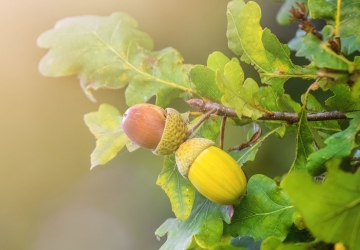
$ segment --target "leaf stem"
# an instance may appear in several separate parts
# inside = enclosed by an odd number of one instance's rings
[[[211,101],[205,102],[200,99],[191,99],[187,101],[189,105],[197,109],[202,112],[215,109],[217,110],[217,115],[221,116],[234,117],[238,117],[234,109],[225,106]],[[331,111],[329,112],[325,112],[311,113],[307,114],[307,120],[310,121],[339,120],[342,119],[349,119],[345,112],[335,111]],[[298,122],[299,118],[297,113],[283,112],[273,111],[272,114],[265,113],[257,120],[268,120],[285,121],[290,124]],[[250,117],[242,116],[241,119],[251,119]]]
[[[341,0],[337,0],[337,11],[336,15],[335,28],[335,32],[334,32],[336,37],[340,36],[339,35],[340,18],[341,8]]]

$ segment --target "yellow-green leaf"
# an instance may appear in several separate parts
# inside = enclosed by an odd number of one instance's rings
[[[102,165],[106,163],[115,157],[120,150],[121,150],[126,144],[130,152],[131,151],[139,147],[133,145],[132,141],[126,136],[122,129],[122,117],[118,110],[114,107],[108,104],[101,104],[98,111],[86,114],[84,117],[85,122],[89,129],[96,138],[96,146],[95,150],[91,153],[91,168],[92,168],[98,165]]]
[[[314,79],[317,78],[315,71],[298,66],[293,64],[290,59],[290,51],[287,45],[281,44],[277,38],[267,29],[263,29],[260,25],[261,12],[259,5],[250,0],[246,5],[243,0],[233,0],[228,5],[227,15],[228,19],[228,24],[227,35],[229,48],[236,54],[241,56],[241,60],[247,63],[251,63],[258,70],[263,82],[274,86],[279,93],[283,94],[283,83],[288,79],[292,77],[297,77]]]
[[[190,214],[192,209],[195,196],[195,189],[188,179],[184,178],[179,172],[177,168],[175,160],[174,155],[166,156],[164,161],[164,165],[162,170],[158,177],[156,184],[160,186],[166,193],[170,200],[172,209],[175,215],[179,220],[183,220],[187,219]]]
[[[317,239],[333,243],[342,242],[351,249],[357,249],[360,244],[360,239],[359,235],[360,231],[360,170],[354,174],[349,172],[342,171],[339,167],[340,163],[340,159],[334,159],[327,164],[328,173],[324,182],[320,184],[315,182],[311,176],[304,172],[296,171],[289,174],[282,182],[282,186],[289,195],[290,199],[301,214],[307,227]]]
[[[234,108],[239,118],[243,116],[251,117],[254,121],[261,116],[265,110],[260,106],[259,101],[258,94],[259,88],[257,84],[253,79],[249,78],[243,83],[244,79],[244,74],[242,69],[238,61],[233,59],[233,60],[226,64],[223,70],[219,69],[216,72],[216,81],[220,90],[224,93],[221,102],[226,106]]]
[[[149,35],[136,29],[137,23],[134,19],[123,13],[115,13],[109,16],[104,17],[87,15],[62,19],[56,23],[54,28],[43,33],[37,40],[38,46],[49,50],[40,63],[39,70],[44,75],[57,77],[71,75],[77,75],[87,95],[91,97],[90,89],[96,90],[100,88],[117,89],[129,85],[126,91],[126,100],[128,105],[146,102],[153,96],[157,96],[156,104],[160,106],[166,106],[173,99],[186,96],[195,92],[189,80],[188,74],[191,66],[183,64],[183,59],[177,50],[170,48],[166,48],[159,51],[153,51],[153,42]]]

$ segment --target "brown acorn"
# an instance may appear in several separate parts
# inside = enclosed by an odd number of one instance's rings
[[[151,104],[138,104],[129,108],[124,114],[122,124],[123,131],[133,142],[142,147],[147,148],[152,150],[154,154],[161,155],[168,155],[174,152],[187,137],[187,126],[179,112],[171,108],[164,109],[158,106]]]

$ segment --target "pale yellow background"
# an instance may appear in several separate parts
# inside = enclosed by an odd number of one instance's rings
[[[90,163],[89,156],[95,145],[94,139],[83,123],[83,114],[97,110],[100,103],[109,103],[115,106],[123,113],[126,108],[122,91],[96,91],[97,104],[90,102],[83,93],[75,76],[62,78],[49,78],[41,76],[38,71],[38,62],[47,51],[36,47],[36,39],[44,31],[53,27],[56,21],[64,17],[87,14],[108,15],[116,11],[121,11],[129,14],[139,21],[139,29],[148,33],[153,37],[156,49],[172,46],[178,49],[184,57],[186,63],[206,63],[207,55],[217,50],[233,56],[227,48],[226,31],[226,1],[214,0],[85,0],[0,0],[0,7],[0,144],[0,249],[53,250],[65,250],[158,249],[164,241],[155,239],[154,231],[166,218],[174,217],[165,193],[155,184],[157,176],[161,169],[162,159],[143,149],[131,154],[124,150],[108,164],[89,171]],[[278,167],[290,166],[293,148],[293,136],[285,140],[273,139],[265,143],[256,162],[246,167],[249,174],[266,173],[274,176],[283,172]],[[266,1],[261,1],[264,11],[263,25],[271,28],[284,43],[295,33],[294,29],[279,27],[274,21],[276,12],[280,5]],[[227,146],[244,142],[245,128],[235,130],[229,127]],[[280,142],[281,151],[273,147]],[[184,112],[189,107],[181,107]]]

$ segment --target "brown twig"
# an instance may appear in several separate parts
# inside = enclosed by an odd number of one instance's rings
[[[241,150],[248,147],[253,143],[257,141],[260,137],[262,133],[261,127],[257,124],[256,123],[257,129],[257,130],[248,142],[242,144],[229,149],[228,152],[234,151],[237,150]]]
[[[202,112],[205,112],[209,110],[217,110],[217,115],[221,116],[234,117],[238,117],[234,109],[230,108],[214,102],[208,101],[210,102],[205,102],[200,99],[191,99],[187,101],[189,105],[193,107]],[[342,119],[348,119],[345,112],[335,111],[331,111],[329,112],[323,112],[313,113],[307,114],[307,120],[310,121],[339,120]],[[294,113],[284,112],[275,112],[275,111],[271,114],[265,113],[257,120],[270,120],[285,121],[290,124],[298,122],[299,120],[298,114]],[[251,119],[250,117],[242,116],[241,119]]]
[[[187,133],[188,133],[188,138],[203,122],[211,116],[211,114],[213,114],[217,112],[217,109],[215,108],[211,108],[213,109],[207,110],[208,112],[203,115],[194,125]]]

